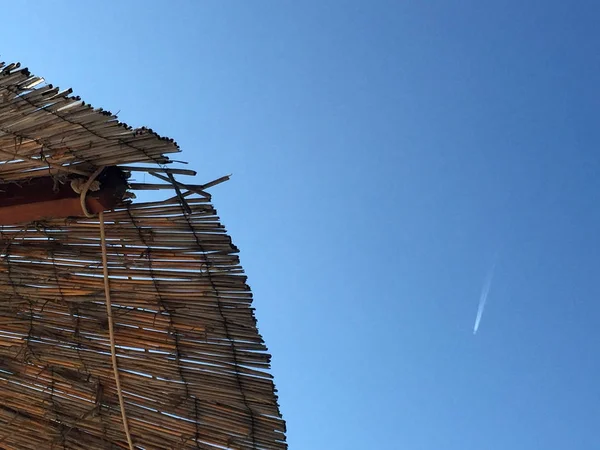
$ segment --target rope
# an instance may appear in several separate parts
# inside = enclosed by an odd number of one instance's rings
[[[86,201],[85,201],[87,193],[91,185],[98,175],[104,170],[104,166],[100,166],[92,175],[91,174],[88,180],[81,189],[80,196],[80,202],[82,210],[84,214],[87,218],[92,218],[95,216],[89,212],[87,208]]]
[[[104,221],[104,212],[100,211],[98,215],[100,231],[104,284],[108,322],[111,356],[114,375],[121,413],[123,425],[128,444],[130,450],[134,450],[127,419],[117,363],[116,350],[110,291],[109,278],[107,262],[107,256],[106,241]],[[100,166],[89,178],[82,188],[80,195],[80,202],[82,210],[85,216],[89,218],[95,217],[87,210],[86,199],[87,193],[95,179],[105,168]]]
[[[112,311],[111,304],[109,280],[107,262],[107,255],[104,222],[104,213],[100,212],[98,216],[99,220],[102,252],[102,257],[104,281],[109,333],[110,340],[111,356],[118,397],[119,401],[124,429],[130,450],[134,450],[127,419],[125,409],[117,363]],[[82,194],[86,191],[84,190]]]

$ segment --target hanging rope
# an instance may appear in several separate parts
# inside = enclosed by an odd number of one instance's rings
[[[109,333],[111,356],[116,388],[119,401],[123,425],[128,444],[130,450],[134,450],[127,419],[117,363],[116,350],[113,319],[111,301],[107,257],[106,241],[104,219],[104,211],[98,213],[100,232],[104,285],[107,312]],[[89,218],[95,217],[87,210],[86,199],[87,193],[95,179],[105,168],[100,166],[89,178],[86,183],[82,186],[80,194],[80,202],[82,210],[85,216]]]
[[[112,311],[111,304],[109,280],[107,262],[107,255],[104,222],[104,213],[100,212],[98,216],[100,225],[100,232],[102,252],[102,256],[104,283],[108,321],[109,334],[110,340],[111,356],[116,386],[121,412],[123,425],[130,450],[134,450],[126,415],[117,362]]]

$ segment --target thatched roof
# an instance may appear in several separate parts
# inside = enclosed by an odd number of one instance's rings
[[[128,166],[123,170],[145,170],[158,176],[158,182],[171,188],[171,199],[141,204],[124,197],[100,220],[98,216],[44,217],[28,222],[0,226],[0,449],[130,449],[124,427],[129,428],[134,449],[286,449],[284,427],[269,370],[269,355],[257,328],[251,304],[252,296],[236,255],[237,251],[219,220],[204,186],[190,186],[172,176],[185,171],[167,170],[167,154],[180,151],[174,142],[146,129],[133,129],[118,122],[115,116],[82,103],[68,91],[62,92],[14,65],[0,67],[0,182],[23,185],[50,175],[59,187],[75,179],[86,179],[101,166]],[[129,190],[162,187],[129,182]],[[112,352],[118,361],[118,377],[113,370]],[[119,392],[123,397],[125,419],[120,408]],[[135,169],[136,163],[144,163],[148,169]],[[103,241],[107,263],[102,258]],[[107,295],[112,304],[107,313]],[[106,235],[101,239],[101,222]]]

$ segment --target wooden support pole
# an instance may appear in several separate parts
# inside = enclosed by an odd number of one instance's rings
[[[40,177],[25,182],[0,184],[0,225],[23,223],[40,220],[84,216],[78,194],[73,190],[69,181],[63,184],[50,177]],[[127,187],[126,183],[118,169],[112,168],[105,175],[102,180],[99,191],[89,193],[86,198],[86,205],[89,211],[95,214],[113,209],[122,199]]]

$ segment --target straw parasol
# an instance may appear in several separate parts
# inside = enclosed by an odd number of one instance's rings
[[[285,430],[269,368],[270,357],[258,331],[251,303],[253,298],[238,260],[237,250],[217,216],[207,189],[228,177],[198,186],[181,180],[183,176],[196,174],[192,170],[173,168],[168,155],[181,151],[175,142],[145,128],[134,129],[118,121],[114,115],[86,104],[70,92],[51,86],[18,65],[0,63],[0,449],[286,449]],[[161,201],[135,202],[135,191],[165,189]],[[151,175],[157,183],[134,183],[131,175],[142,172]]]

